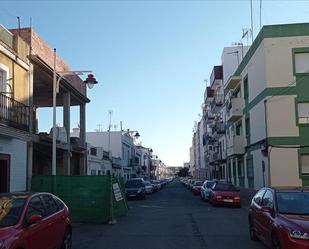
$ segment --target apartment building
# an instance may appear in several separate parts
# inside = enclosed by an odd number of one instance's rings
[[[31,135],[33,130],[32,123],[32,111],[31,107],[33,99],[31,74],[32,76],[32,68],[28,56],[30,52],[29,46],[16,33],[15,35],[0,24],[0,192],[19,191],[23,191],[27,190],[27,184],[30,184],[27,180],[32,161],[28,159],[31,154],[32,149],[31,144]]]
[[[210,78],[210,86],[206,87],[204,94],[203,115],[203,147],[204,159],[206,167],[206,178],[227,179],[227,159],[226,118],[226,104],[224,86],[229,78],[235,71],[241,60],[249,48],[245,46],[237,46],[235,47],[228,47],[224,48],[221,57],[221,65],[214,66]]]
[[[132,135],[129,131],[105,131],[99,132],[86,132],[86,141],[94,147],[101,148],[105,151],[110,152],[111,154],[113,164],[112,169],[112,174],[116,176],[122,176],[126,179],[137,176],[138,169],[139,165],[136,158],[136,148],[134,143],[134,139]],[[78,128],[74,128],[72,134],[71,132],[71,137],[78,137],[80,132]]]
[[[100,147],[95,147],[90,144],[87,143],[87,175],[110,175],[113,173],[112,170],[112,159],[109,152],[102,149],[104,148]]]
[[[309,73],[309,23],[274,25],[263,27],[235,72],[229,79],[224,86],[227,102],[226,106],[227,136],[228,178],[236,185],[257,189],[265,185],[280,186],[300,186],[309,184]]]

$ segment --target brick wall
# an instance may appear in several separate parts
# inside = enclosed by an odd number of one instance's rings
[[[54,67],[54,60],[53,49],[51,49],[45,41],[36,33],[30,28],[23,28],[19,30],[17,29],[13,29],[9,30],[14,34],[18,34],[19,33],[22,38],[31,46],[31,53],[38,56],[48,65],[52,68]],[[86,87],[81,78],[77,76],[73,76],[69,77],[65,77],[68,82],[70,82],[72,86],[85,96],[86,96]],[[70,69],[69,65],[65,63],[65,62],[62,58],[57,55],[56,62],[56,70],[59,71],[63,71],[70,70]]]

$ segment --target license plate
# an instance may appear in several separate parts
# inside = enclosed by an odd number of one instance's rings
[[[225,199],[222,201],[230,203],[234,201],[231,199]]]
[[[137,195],[135,194],[129,194],[130,197],[135,197]]]

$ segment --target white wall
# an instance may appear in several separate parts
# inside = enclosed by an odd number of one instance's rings
[[[223,84],[224,86],[231,75],[233,75],[236,70],[237,66],[238,68],[238,63],[237,54],[233,52],[239,51],[238,52],[239,59],[239,63],[241,62],[242,58],[242,48],[238,46],[236,47],[225,47],[223,50],[221,57],[221,59],[223,67]],[[247,51],[248,51],[248,47],[244,45],[243,50],[243,55],[244,57]]]
[[[92,146],[97,147],[102,147],[104,151],[108,151],[108,132],[87,132],[86,135],[86,142],[91,144]],[[121,146],[122,148],[122,142],[121,137],[122,135],[120,131],[119,132],[115,131],[111,131],[113,132],[110,132],[110,148],[113,157],[118,157],[122,158],[122,151]],[[74,133],[71,133],[71,137],[78,137],[80,133],[76,132],[72,132]]]
[[[267,60],[266,62],[267,72],[267,81],[268,87],[288,86],[292,82],[296,79],[293,74],[292,53],[292,48],[309,47],[309,36],[299,36],[297,37],[271,38],[264,39],[265,48],[265,52]]]
[[[264,161],[265,165],[265,170],[264,174],[265,178],[265,186],[268,186],[269,179],[268,174],[269,170],[268,169],[268,159],[262,155],[262,153],[260,149],[259,149],[252,152],[253,157],[254,173],[254,189],[258,190],[259,189],[263,187],[263,178],[262,161]]]
[[[206,168],[204,156],[203,138],[204,129],[203,125],[204,127],[204,119],[200,119],[202,120],[199,123],[199,151],[200,161],[201,159],[200,166],[203,170],[204,169]]]
[[[250,114],[250,120],[251,136],[250,140],[251,144],[252,144],[261,140],[265,138],[266,137],[265,120],[265,112],[264,101],[259,102],[254,108],[251,109]],[[244,136],[245,134],[245,130],[244,128],[243,131]],[[243,126],[245,128],[244,126],[245,122],[244,121]]]
[[[27,142],[16,139],[9,139],[2,137],[0,137],[0,153],[7,154],[11,155],[10,168],[10,191],[26,191],[27,173]]]

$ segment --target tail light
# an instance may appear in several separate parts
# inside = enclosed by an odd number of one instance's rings
[[[240,200],[240,197],[236,197],[238,196],[234,197],[234,200]]]
[[[218,195],[214,198],[218,199],[222,199],[222,196]]]

